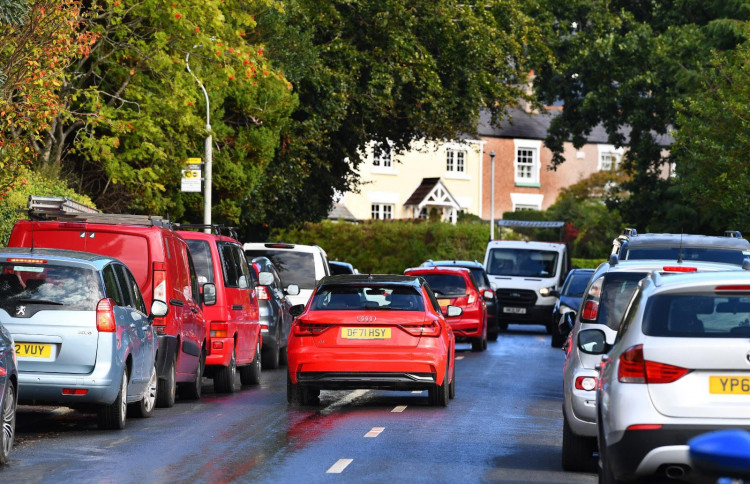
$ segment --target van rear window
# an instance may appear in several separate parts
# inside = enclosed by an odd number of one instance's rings
[[[281,279],[283,287],[293,284],[298,285],[300,289],[314,289],[316,285],[314,255],[309,252],[303,252],[288,250],[277,250],[270,249],[266,250],[245,250],[246,257],[250,260],[256,257],[264,256],[270,259],[276,268]]]

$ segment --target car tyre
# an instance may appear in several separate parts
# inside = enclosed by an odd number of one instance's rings
[[[453,374],[449,387],[449,399],[451,399],[455,398],[455,369],[455,362],[454,364],[453,370],[452,374]]]
[[[303,406],[314,405],[318,403],[319,389],[307,388],[300,385],[292,383],[289,373],[287,371],[287,400],[290,406],[296,407]]]
[[[141,401],[131,405],[131,408],[134,410],[135,416],[142,418],[148,418],[152,416],[155,408],[158,394],[158,379],[156,370],[156,366],[154,366],[144,395]]]
[[[448,379],[448,372],[446,367],[446,374],[442,385],[433,385],[428,391],[428,395],[430,402],[433,406],[446,407],[450,398],[450,385]]]
[[[0,464],[7,464],[14,441],[16,421],[16,408],[17,406],[16,389],[12,382],[8,379],[4,396],[1,416],[0,443]]]
[[[561,335],[557,329],[556,329],[552,332],[551,336],[551,340],[550,343],[551,347],[557,348],[561,348],[565,340],[565,338]]]
[[[235,385],[237,372],[236,355],[234,347],[233,347],[229,365],[225,367],[223,366],[219,368],[213,378],[214,386],[215,391],[219,393],[234,393],[236,389]]]
[[[555,330],[556,323],[554,321],[550,321],[545,324],[546,333],[551,335],[554,334]]]
[[[604,457],[600,455],[600,464],[598,478],[598,484],[620,484],[624,482],[615,478],[611,468]]]
[[[242,385],[255,385],[260,383],[261,367],[261,356],[260,341],[256,345],[256,350],[255,355],[250,364],[240,368],[240,377]]]
[[[174,359],[172,359],[166,378],[158,380],[157,396],[156,405],[161,408],[169,408],[174,406],[176,397],[176,363]]]
[[[480,352],[485,350],[487,346],[486,338],[479,336],[481,337],[473,338],[471,342],[472,346],[472,351],[475,352]]]
[[[502,321],[498,324],[500,332],[507,332],[509,323],[506,321]]]
[[[278,344],[272,345],[264,345],[262,355],[262,369],[278,369],[280,362],[279,353],[279,349]]]
[[[490,341],[497,341],[499,334],[499,332],[497,331],[488,331],[487,338]]]
[[[566,416],[564,415],[563,420],[562,457],[562,467],[565,471],[580,472],[585,472],[594,470],[593,453],[595,449],[596,439],[587,437],[578,436],[571,430]]]
[[[198,365],[196,369],[195,379],[191,382],[182,384],[180,390],[180,396],[185,399],[190,400],[198,400],[201,398],[202,388],[202,381],[205,362],[205,353],[203,350],[198,360]]]
[[[279,364],[285,366],[288,364],[287,346],[286,346],[279,348]]]
[[[113,403],[101,406],[98,413],[98,426],[102,429],[115,429],[120,430],[124,428],[126,419],[127,409],[127,398],[128,376],[127,369],[124,369],[122,374],[119,391]]]

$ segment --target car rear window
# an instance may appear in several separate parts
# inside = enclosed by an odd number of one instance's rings
[[[490,252],[486,269],[488,274],[494,275],[505,276],[546,277],[553,277],[556,273],[558,261],[558,253],[554,251],[550,251],[516,248],[493,248]]]
[[[309,252],[302,252],[287,250],[255,250],[249,249],[244,251],[248,259],[252,259],[256,257],[263,256],[269,258],[276,268],[282,281],[284,287],[294,284],[298,285],[300,289],[314,289],[316,285],[314,255]]]
[[[437,297],[438,296],[442,296],[465,295],[467,291],[465,280],[462,276],[450,274],[424,274],[420,276],[423,277]]]
[[[679,257],[684,261],[701,261],[725,263],[741,265],[746,256],[741,250],[710,248],[687,248],[685,247],[681,248],[626,248],[625,253],[621,258],[629,260],[663,259],[666,260],[678,260]]]
[[[311,310],[362,310],[366,309],[412,311],[424,312],[424,304],[421,294],[412,287],[404,286],[382,285],[355,286],[347,285],[327,285],[322,287],[316,292],[311,305]]]
[[[735,295],[726,296],[714,294],[706,295],[669,295],[665,294],[652,296],[648,299],[644,313],[643,330],[645,335],[664,337],[685,337],[702,338],[706,337],[737,338],[750,338],[750,297]]]
[[[214,283],[214,276],[213,261],[211,255],[209,243],[203,240],[198,240],[188,239],[186,241],[189,247],[192,256],[195,269],[199,284],[210,283]]]
[[[586,287],[594,272],[576,272],[570,276],[562,290],[562,295],[572,297],[579,297],[583,296]]]
[[[648,275],[644,272],[621,272],[619,273],[609,273],[605,274],[601,292],[601,295],[597,317],[597,322],[603,324],[614,330],[618,329],[624,313],[637,287],[638,282]]]
[[[53,264],[48,261],[42,264],[1,262],[0,267],[0,305],[10,314],[14,314],[19,306],[28,306],[49,305],[48,309],[73,310],[95,310],[98,301],[104,297],[101,280],[96,270],[79,267],[67,266]]]

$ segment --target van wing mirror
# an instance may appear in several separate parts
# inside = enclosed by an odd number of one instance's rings
[[[299,286],[295,284],[291,284],[286,288],[285,292],[287,295],[296,296],[300,294],[300,290]]]
[[[291,307],[289,310],[290,315],[295,318],[299,316],[304,312],[305,306],[304,304],[299,304]]]
[[[265,271],[259,273],[258,277],[259,285],[264,286],[269,286],[273,284],[274,280],[273,274],[269,272]]]
[[[151,311],[149,317],[149,321],[152,322],[156,318],[165,317],[168,313],[168,305],[163,301],[157,299],[153,299],[151,306]]]
[[[203,288],[203,303],[207,306],[215,305],[217,300],[216,292],[216,288],[215,284],[211,283],[207,283],[202,286]]]

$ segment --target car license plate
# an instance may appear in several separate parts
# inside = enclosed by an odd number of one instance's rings
[[[750,377],[724,376],[709,376],[709,393],[714,394],[743,394],[750,395]]]
[[[438,299],[438,302],[441,307],[450,305],[451,300],[449,299]]]
[[[51,345],[47,344],[31,343],[15,343],[16,356],[20,357],[43,358],[51,358]]]
[[[358,327],[345,327],[341,329],[341,337],[345,339],[374,340],[383,340],[391,338],[391,328],[380,328]]]
[[[519,314],[526,314],[526,308],[518,307],[504,307],[503,310],[504,313]]]

